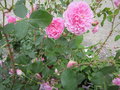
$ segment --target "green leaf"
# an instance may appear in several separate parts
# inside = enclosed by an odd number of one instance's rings
[[[108,90],[119,90],[119,87],[117,86],[110,86],[109,85]]]
[[[28,32],[29,24],[25,21],[19,21],[21,22],[17,22],[14,27],[15,27],[15,35],[18,40],[19,40],[25,37]]]
[[[25,3],[26,0],[18,0],[16,3],[16,5],[20,5]]]
[[[112,22],[112,18],[114,17],[111,16],[107,16],[107,20],[110,22]]]
[[[21,18],[24,18],[27,14],[27,9],[24,4],[18,4],[20,5],[15,5],[15,7],[14,11],[15,15]]]
[[[34,11],[31,15],[30,18],[30,22],[33,26],[38,27],[37,25],[38,25],[43,28],[44,28],[50,24],[52,20],[52,14],[51,16],[48,12],[41,10],[36,10],[38,11]]]
[[[14,32],[14,24],[12,23],[5,25],[3,29],[4,31],[4,33],[8,34],[12,34],[10,33]]]
[[[117,9],[114,11],[114,15],[118,15],[119,13],[119,9]]]
[[[120,35],[118,35],[115,37],[115,41],[116,41],[120,39]]]
[[[61,75],[61,82],[64,88],[64,90],[78,90],[76,89],[77,87],[77,83],[76,74],[70,69],[68,69],[64,71]]]
[[[79,35],[81,36],[76,36],[75,41],[77,46],[79,47],[80,46],[80,42],[81,44],[83,40],[83,35]]]
[[[6,90],[6,87],[4,85],[0,84],[0,90]]]
[[[117,63],[120,63],[120,50],[118,50],[114,59],[115,59]]]
[[[77,76],[78,85],[79,83],[80,85],[85,78],[85,75],[83,73],[79,73]]]
[[[29,65],[31,66],[28,66],[28,69],[32,71],[34,73],[38,73],[42,71],[45,67],[43,66],[42,62],[35,62]]]
[[[2,38],[2,34],[0,30],[0,41]]]
[[[102,86],[102,87],[107,84],[110,84],[112,80],[112,77],[109,75],[105,75],[101,72],[99,71],[95,73],[94,74],[91,80],[91,81],[93,84]]]
[[[107,88],[106,85],[109,85],[111,83],[112,79],[111,74],[115,72],[116,71],[116,67],[114,66],[108,66],[104,67],[98,71],[94,73],[93,73],[91,81],[92,81],[92,83],[96,84],[94,85],[99,85],[103,87],[105,88],[103,89]]]
[[[116,67],[114,66],[107,66],[105,67],[101,69],[100,68],[100,72],[104,73],[102,74],[105,75],[111,74],[116,71]]]
[[[23,54],[19,55],[16,59],[16,62],[19,64],[26,64],[30,63],[31,59],[30,61],[30,58]]]
[[[101,23],[101,26],[103,26],[106,19],[106,14],[104,12],[103,16],[104,14],[103,19]]]

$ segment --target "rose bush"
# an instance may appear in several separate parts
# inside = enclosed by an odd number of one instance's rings
[[[119,90],[120,82],[120,50],[118,49],[115,56],[110,56],[105,59],[100,57],[100,53],[106,43],[116,28],[120,23],[115,23],[116,18],[120,15],[119,10],[120,12],[119,5],[119,0],[111,0],[112,5],[114,5],[113,8],[106,7],[101,9],[100,7],[103,0],[94,0],[89,4],[82,0],[77,1],[67,0],[58,0],[60,1],[52,0],[48,0],[44,1],[40,0],[18,0],[15,2],[12,0],[10,4],[5,0],[0,2],[0,8],[2,19],[0,26],[0,90]],[[90,46],[86,46],[82,43],[84,38],[84,34],[91,32],[95,33],[99,32],[99,28],[104,27],[105,20],[107,20],[111,23],[110,28],[111,30],[106,39],[102,43],[98,43],[94,45]],[[119,34],[115,37],[115,41],[118,41],[120,38]],[[100,22],[95,18],[101,18],[99,17],[104,17]]]

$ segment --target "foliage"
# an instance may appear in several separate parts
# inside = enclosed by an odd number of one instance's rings
[[[112,81],[120,72],[120,50],[116,51],[116,56],[110,57],[104,60],[104,59],[99,58],[99,54],[95,48],[99,45],[98,44],[91,46],[87,47],[82,44],[84,39],[84,35],[77,36],[72,34],[65,28],[63,33],[59,39],[55,40],[47,37],[45,33],[45,28],[51,23],[52,19],[56,16],[61,17],[63,13],[69,4],[73,0],[61,0],[57,1],[53,0],[47,0],[42,3],[36,0],[19,0],[14,4],[9,8],[5,6],[0,6],[0,10],[4,13],[7,9],[10,13],[12,9],[16,17],[21,18],[15,23],[9,23],[5,25],[4,22],[0,25],[4,24],[0,28],[0,90],[40,90],[40,85],[44,85],[42,84],[46,82],[52,87],[61,90],[83,90],[88,88],[90,90],[118,90],[118,86],[112,85]],[[106,7],[98,12],[96,10],[99,5],[95,0],[92,1],[91,7],[96,17],[100,18],[99,17],[103,16],[103,19],[101,21],[101,25],[103,28],[106,19],[113,24],[115,18],[119,13],[120,9],[114,9]],[[77,62],[77,65],[67,69],[67,65],[70,60]],[[31,13],[27,7],[26,3],[29,3],[31,8],[33,9]],[[38,4],[37,10],[33,10],[35,3],[36,1]],[[21,76],[17,74],[17,69],[20,69],[22,72]],[[118,41],[120,39],[120,35],[115,36],[115,41]],[[29,13],[31,14],[29,18],[25,17]],[[14,69],[11,75],[10,73],[10,69]],[[5,19],[3,16],[3,21]],[[53,78],[55,80],[52,82]],[[112,29],[116,28],[113,27]],[[88,33],[90,32],[85,32]]]

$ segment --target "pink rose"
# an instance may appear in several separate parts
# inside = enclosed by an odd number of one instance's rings
[[[95,26],[99,24],[100,23],[96,20],[92,22],[92,25]]]
[[[41,59],[43,62],[45,60],[43,56]]]
[[[70,68],[78,64],[76,63],[78,62],[73,61],[69,61],[67,65],[67,68]]]
[[[53,18],[52,22],[51,23],[46,29],[46,33],[49,38],[59,39],[58,38],[60,37],[64,30],[64,20],[61,18]]]
[[[1,59],[0,61],[0,65],[2,68],[3,64],[3,61]]]
[[[50,83],[45,83],[41,84],[41,85],[39,90],[52,90],[52,87],[48,84]]]
[[[63,15],[65,22],[65,26],[66,26],[68,31],[76,35],[81,35],[82,34],[91,28],[91,25],[93,21],[93,17],[94,17],[93,13],[90,7],[86,2],[82,1],[76,2],[75,1],[71,3],[70,4],[67,9],[64,13]]]
[[[14,74],[14,70],[12,69],[10,69],[9,72],[9,74],[12,74],[10,75]]]
[[[112,83],[115,85],[120,86],[120,78],[114,78],[116,79],[112,80]]]
[[[15,25],[16,21],[16,18],[12,16],[7,16],[7,19],[8,23],[14,23]]]
[[[17,69],[16,72],[18,76],[20,76],[24,73],[19,69]]]
[[[41,79],[43,77],[38,73],[35,75],[37,79]]]
[[[99,26],[97,24],[92,31],[95,35],[96,32],[98,32]]]
[[[114,0],[114,3],[116,7],[120,7],[120,0]]]

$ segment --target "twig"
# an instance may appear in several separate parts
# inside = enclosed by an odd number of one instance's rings
[[[5,38],[7,45],[6,45],[8,49],[9,53],[9,56],[12,63],[13,73],[14,71],[13,79],[13,83],[12,88],[13,88],[15,81],[16,68],[15,67],[15,62],[12,50],[11,50],[8,38],[7,33],[6,35],[3,31],[3,34]],[[2,10],[3,14],[3,28],[5,24],[5,12],[3,11]]]
[[[104,46],[108,40],[109,38],[112,34],[114,30],[114,28],[115,16],[113,18],[111,30],[109,34],[101,46],[98,50],[97,53],[98,51],[97,56],[99,54]]]

